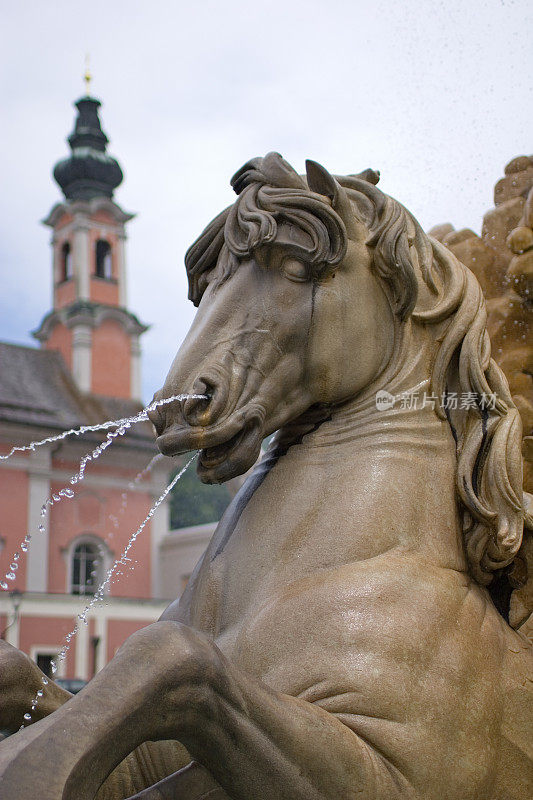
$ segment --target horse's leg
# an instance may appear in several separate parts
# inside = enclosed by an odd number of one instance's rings
[[[373,749],[332,715],[314,705],[277,692],[232,665],[208,639],[181,624],[168,621],[155,623],[133,635],[89,685],[56,713],[0,745],[0,780],[7,796],[15,800],[90,800],[113,768],[144,740],[175,739],[183,743],[194,759],[204,766],[232,800],[342,800],[353,797],[391,799],[402,796],[397,780]]]
[[[44,685],[42,681],[46,676],[26,654],[8,644],[5,640],[0,640],[0,729],[11,731],[17,731],[24,720],[24,714],[30,711],[32,702],[36,697],[38,690],[44,693],[38,699],[37,705],[31,716],[32,723],[49,715],[70,699],[72,695],[49,679]]]
[[[43,684],[44,674],[25,653],[0,640],[0,729],[12,732],[18,731],[23,721],[27,727],[49,715],[58,709],[72,697],[70,693],[49,679]],[[102,788],[102,800],[121,800],[130,793],[157,781],[177,769],[180,764],[187,763],[187,755],[178,742],[155,742],[145,744],[136,752],[130,754],[124,762],[117,767],[116,774],[111,775]],[[31,705],[39,690],[43,692],[29,722],[24,720],[24,714],[30,711]]]
[[[177,739],[171,732],[175,726],[170,716],[172,712],[171,695],[175,682],[185,692],[190,684],[193,703],[198,672],[216,649],[206,640],[184,627],[179,641],[171,641],[176,624],[164,622],[152,625],[132,635],[120,649],[114,659],[77,695],[52,715],[0,743],[0,786],[10,800],[33,800],[37,796],[42,800],[79,800],[93,797],[109,775],[112,784],[108,793],[106,785],[102,786],[104,798],[123,799],[129,792],[118,794],[125,782],[121,774],[114,784],[112,772],[120,764],[118,772],[122,771],[124,758],[135,767],[135,749],[146,743]],[[189,758],[171,768],[167,774],[188,764]]]

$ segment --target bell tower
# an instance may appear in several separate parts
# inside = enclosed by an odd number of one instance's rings
[[[86,76],[87,93],[75,103],[77,114],[73,133],[67,138],[72,153],[55,165],[53,174],[64,195],[65,200],[56,204],[43,222],[52,229],[52,255],[53,307],[33,334],[45,348],[60,350],[81,392],[111,397],[141,399],[140,363],[140,337],[147,329],[127,307],[127,276],[125,246],[126,237],[125,226],[135,216],[123,210],[113,199],[113,193],[123,180],[123,174],[118,161],[107,153],[108,139],[102,129],[99,116],[100,102],[89,94],[89,76]]]

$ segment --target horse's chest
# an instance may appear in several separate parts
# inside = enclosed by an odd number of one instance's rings
[[[390,542],[382,543],[382,529],[365,531],[360,528],[358,509],[351,491],[344,491],[340,473],[332,477],[324,469],[308,464],[304,475],[297,469],[296,454],[289,453],[272,468],[254,473],[230,506],[219,525],[188,595],[185,622],[215,638],[229,640],[260,614],[260,609],[267,605],[291,584],[345,564],[367,559],[390,547]],[[391,526],[385,525],[383,530],[388,531]]]
[[[282,490],[272,496],[271,486],[266,481],[245,496],[242,508],[237,501],[228,511],[216,532],[189,593],[187,615],[188,623],[216,638],[230,636],[241,628],[245,619],[255,614],[257,609],[278,592],[281,587],[301,574],[312,572],[325,556],[319,552],[322,546],[308,547],[309,539],[314,537],[316,531],[321,531],[320,542],[324,542],[323,531],[328,519],[318,518],[325,512],[315,493],[306,504],[285,503]],[[333,548],[331,540],[327,548],[330,555]],[[269,474],[268,481],[273,483]]]
[[[215,638],[227,636],[241,628],[244,619],[252,613],[254,608],[273,592],[280,580],[280,571],[274,553],[274,542],[268,531],[248,527],[245,531],[238,525],[231,533],[231,537],[219,551],[220,541],[214,541],[205,556],[190,597],[190,624]]]

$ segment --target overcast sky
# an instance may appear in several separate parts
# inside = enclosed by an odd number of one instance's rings
[[[381,188],[404,203],[427,229],[442,221],[479,231],[484,212],[491,207],[493,186],[512,156],[532,153],[532,5],[530,0],[372,0],[313,0],[194,2],[72,1],[2,1],[0,41],[2,114],[0,130],[2,173],[0,228],[0,339],[32,344],[29,333],[51,307],[50,231],[38,223],[62,196],[50,175],[54,163],[69,152],[64,138],[71,132],[75,115],[71,103],[84,93],[82,79],[85,52],[90,52],[94,95],[102,100],[101,119],[111,141],[109,152],[119,159],[126,176],[114,199],[125,209],[139,214],[128,226],[129,307],[153,328],[143,337],[144,398],[148,401],[162,380],[194,314],[187,301],[183,254],[208,221],[233,200],[228,178],[247,159],[276,149],[300,171],[307,157],[320,161],[332,171],[343,175],[370,166],[381,170]]]

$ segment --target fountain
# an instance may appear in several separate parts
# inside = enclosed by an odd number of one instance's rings
[[[533,760],[530,753],[532,647],[507,621],[510,593],[501,591],[522,548],[524,526],[533,524],[522,502],[521,421],[503,373],[491,358],[484,301],[477,279],[441,243],[426,236],[410,212],[377,188],[377,172],[335,177],[311,160],[303,177],[274,152],[246,163],[231,180],[238,199],[209,225],[185,256],[191,298],[199,312],[149,413],[161,452],[169,456],[199,450],[197,472],[204,482],[224,482],[253,467],[265,436],[278,433],[225,513],[182,598],[169,606],[159,621],[133,634],[101,672],[73,699],[60,694],[12,648],[2,650],[3,714],[11,720],[42,691],[34,710],[40,719],[0,744],[0,787],[11,800],[121,800],[125,799],[336,800],[340,798],[454,800],[528,800],[533,794]],[[179,404],[167,402],[186,389],[196,395]]]

